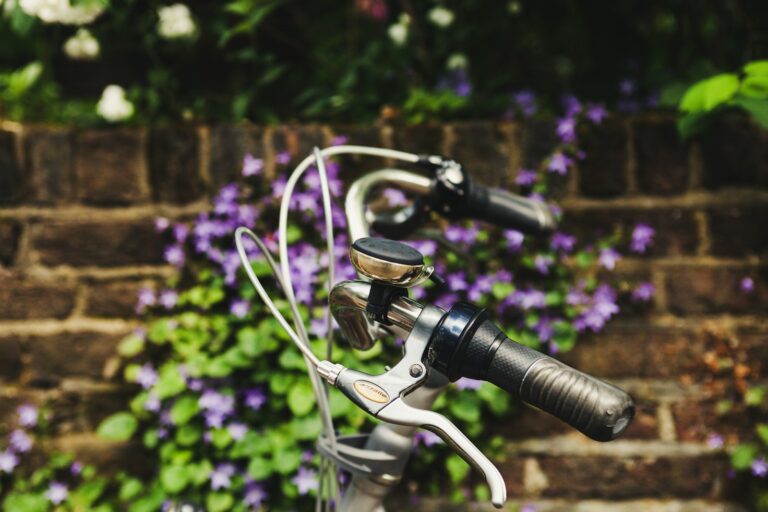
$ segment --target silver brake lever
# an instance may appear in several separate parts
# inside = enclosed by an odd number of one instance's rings
[[[419,427],[432,431],[439,436],[469,464],[483,474],[490,489],[492,504],[500,509],[506,500],[506,488],[502,475],[492,462],[449,420],[439,413],[410,406],[403,399],[409,392],[425,383],[430,369],[427,363],[426,353],[431,335],[444,313],[437,307],[425,306],[405,342],[403,358],[387,372],[374,376],[325,361],[318,366],[318,372],[330,383],[337,387],[352,401],[368,413],[384,421],[396,424]]]

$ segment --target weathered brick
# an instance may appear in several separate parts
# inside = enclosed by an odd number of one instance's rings
[[[610,117],[598,125],[588,124],[579,129],[579,142],[586,156],[579,164],[579,189],[581,194],[591,197],[613,197],[623,194],[627,189],[628,139],[627,129],[622,119]]]
[[[592,240],[596,237],[613,234],[619,228],[629,238],[635,224],[642,222],[654,228],[656,232],[653,243],[649,248],[647,254],[651,256],[670,256],[695,254],[699,244],[698,227],[693,210],[681,208],[664,208],[648,209],[603,207],[575,210],[566,208],[562,229],[576,233],[580,239]]]
[[[768,203],[763,204],[737,205],[726,207],[711,208],[708,212],[712,254],[718,256],[743,257],[749,255],[768,255]]]
[[[92,385],[82,386],[70,386],[66,390],[57,391],[55,399],[51,401],[49,408],[50,412],[49,424],[57,435],[93,431],[106,416],[125,409],[128,402],[136,393],[136,389],[132,385],[118,388],[99,389]]]
[[[56,383],[64,377],[84,377],[96,379],[102,378],[106,361],[115,356],[117,345],[125,335],[85,331],[86,332],[69,332],[53,335],[23,336],[23,342],[29,355],[29,380],[33,385],[48,386]]]
[[[696,265],[680,265],[666,270],[666,281],[667,303],[670,311],[678,315],[724,313],[752,313],[768,311],[768,268],[749,269],[729,267],[716,267]],[[740,287],[741,279],[751,275],[755,284],[755,290],[750,293],[742,291]]]
[[[10,266],[14,263],[22,230],[21,224],[15,221],[5,220],[0,220],[0,265]]]
[[[153,129],[149,137],[149,155],[150,177],[153,199],[160,202],[185,203],[192,202],[203,197],[206,192],[206,184],[200,170],[199,153],[199,142],[197,128],[193,126],[173,126]]]
[[[550,155],[554,147],[558,145],[558,140],[554,121],[543,119],[529,120],[522,126],[522,167],[531,169],[536,168],[541,164],[543,159]]]
[[[156,233],[151,219],[144,220],[103,222],[91,221],[67,222],[48,222],[35,227],[31,244],[36,252],[40,262],[46,265],[61,265],[84,266],[93,265],[106,267],[137,264],[155,264],[162,263],[163,245],[162,236]]]
[[[118,443],[106,441],[94,434],[80,434],[73,436],[65,436],[53,439],[45,445],[46,450],[37,452],[38,461],[32,461],[36,468],[42,466],[48,458],[47,454],[51,451],[70,453],[83,463],[95,466],[99,469],[99,474],[103,476],[113,476],[119,473],[126,472],[139,478],[150,478],[155,470],[156,464],[152,454],[147,452],[139,441],[131,441],[123,443]]]
[[[249,125],[218,125],[210,127],[210,146],[209,163],[212,185],[216,190],[225,184],[240,180],[242,176],[243,157],[249,153],[258,158],[264,158],[265,150],[263,142],[263,129]]]
[[[716,116],[703,134],[698,138],[703,168],[703,183],[705,187],[712,189],[729,186],[768,185],[768,131],[762,129],[746,114],[732,113],[728,115]]]
[[[420,125],[414,125],[392,126],[392,145],[394,149],[421,154],[430,154],[443,155],[443,129],[442,125],[434,124],[422,124]]]
[[[725,457],[708,456],[694,457],[633,457],[629,458],[541,456],[536,458],[542,471],[547,476],[548,486],[541,492],[544,497],[594,498],[613,500],[646,497],[718,498],[725,494],[723,486],[728,463]],[[502,467],[502,474],[509,467],[521,464],[521,459],[515,458],[507,461]]]
[[[19,201],[22,195],[22,176],[21,165],[17,158],[16,145],[16,134],[10,131],[0,129],[0,204],[11,204]]]
[[[510,165],[510,153],[520,146],[519,140],[513,143],[509,138],[509,132],[498,125],[485,122],[466,122],[453,125],[455,141],[451,150],[452,156],[466,168],[473,178],[486,185],[505,187],[509,184],[511,172]]]
[[[74,189],[72,134],[69,130],[63,129],[43,127],[37,127],[27,131],[24,136],[24,143],[26,155],[26,172],[25,197],[32,202],[48,204],[65,202],[73,199]]]
[[[578,344],[574,350],[563,355],[562,359],[568,364],[585,372],[604,378],[644,377],[653,378],[670,378],[678,376],[693,369],[698,362],[698,355],[702,349],[701,333],[688,328],[657,327],[641,322],[628,322],[610,322],[603,332],[589,336]]]
[[[674,119],[641,119],[633,122],[633,139],[635,151],[637,181],[640,191],[647,194],[671,195],[684,193],[687,188],[689,178],[688,155],[687,145],[680,139]]]
[[[326,138],[323,126],[315,124],[308,124],[304,125],[287,125],[275,130],[274,145],[276,152],[287,150],[291,155],[294,162],[299,162],[308,156],[312,154],[314,147],[318,147],[322,149],[326,144]]]
[[[704,400],[702,401],[684,401],[672,405],[672,409],[677,436],[680,441],[687,442],[704,441],[713,433],[717,433],[727,437],[735,436],[734,439],[739,439],[750,436],[753,432],[755,419],[743,411],[724,414],[718,414],[718,400]]]
[[[18,339],[10,337],[0,337],[0,382],[7,382],[17,380],[21,374],[22,364],[22,356],[21,345]]]
[[[75,167],[79,199],[86,203],[97,204],[124,204],[144,201],[149,199],[149,190],[145,149],[146,131],[138,129],[106,129],[83,132],[77,135],[75,149]]]
[[[51,281],[42,281],[28,278],[0,271],[0,303],[4,305],[0,310],[0,319],[8,320],[46,318],[66,318],[74,307],[75,299],[75,287],[59,280]]]
[[[84,313],[86,316],[101,317],[130,317],[135,315],[135,308],[139,290],[146,284],[139,281],[121,281],[117,282],[95,282],[89,283],[87,294],[87,299]]]

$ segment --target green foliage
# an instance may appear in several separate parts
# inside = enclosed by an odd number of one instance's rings
[[[125,412],[121,412],[112,415],[102,421],[98,428],[98,434],[103,438],[114,441],[124,441],[130,439],[134,433],[138,425],[136,418],[130,414]]]
[[[679,132],[685,137],[689,137],[702,130],[712,113],[727,108],[738,108],[746,111],[762,126],[768,128],[768,61],[755,61],[746,64],[741,75],[726,73],[713,76],[700,81],[689,87],[680,100],[679,107],[682,114],[678,122]]]

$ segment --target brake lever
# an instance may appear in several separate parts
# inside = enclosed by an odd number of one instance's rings
[[[412,391],[425,383],[431,369],[428,363],[427,352],[431,335],[445,313],[435,306],[425,306],[404,343],[404,356],[394,367],[380,375],[371,375],[325,361],[318,366],[318,373],[363,410],[385,422],[428,429],[439,436],[469,464],[483,474],[490,489],[492,504],[500,509],[506,500],[506,487],[502,475],[492,462],[446,417],[433,411],[416,408],[406,403],[404,399]]]

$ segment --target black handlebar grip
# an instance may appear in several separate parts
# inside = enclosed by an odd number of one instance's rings
[[[559,418],[596,441],[610,441],[619,436],[629,424],[634,415],[634,405],[630,395],[617,387],[579,371],[552,358],[504,337],[487,368],[486,379],[519,398]]]
[[[556,220],[550,209],[545,203],[522,197],[497,188],[489,188],[473,182],[469,192],[467,211],[471,213],[471,217],[505,227],[517,229],[524,232],[534,234],[551,232],[556,226]]]

